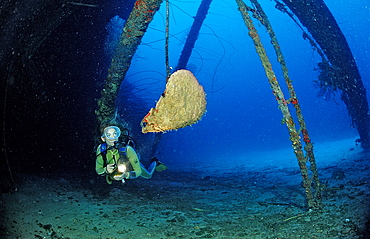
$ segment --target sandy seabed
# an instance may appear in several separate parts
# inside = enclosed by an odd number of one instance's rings
[[[69,238],[73,239],[94,238],[255,238],[277,239],[314,238],[369,238],[370,194],[369,188],[370,172],[370,153],[363,150],[354,143],[353,139],[315,145],[315,152],[321,181],[323,185],[322,199],[323,205],[321,210],[307,210],[304,190],[301,185],[301,176],[296,160],[290,149],[271,152],[259,152],[242,155],[229,156],[229,161],[219,159],[203,165],[199,164],[196,169],[183,166],[181,170],[172,168],[157,174],[150,180],[140,179],[132,180],[124,184],[118,183],[109,186],[102,177],[90,176],[86,178],[69,175],[18,175],[16,191],[1,194],[1,238]]]

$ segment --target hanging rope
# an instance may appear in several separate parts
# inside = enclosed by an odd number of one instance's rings
[[[165,39],[165,55],[166,75],[166,84],[167,84],[171,74],[171,70],[169,64],[169,0],[166,0],[166,20]],[[153,142],[150,157],[154,157],[156,153],[157,149],[158,146],[161,140],[163,134],[161,133],[156,133]]]
[[[15,183],[9,160],[8,159],[8,154],[6,136],[6,109],[7,103],[8,87],[9,83],[7,81],[5,84],[4,100],[3,111],[3,129],[2,127],[3,133],[3,148],[4,156],[8,170],[11,182],[11,186],[12,188],[15,184]],[[8,76],[8,80],[10,77],[11,76]]]
[[[212,0],[202,0],[197,12],[196,16],[194,17],[194,21],[186,40],[185,44],[180,56],[178,64],[175,68],[175,72],[181,69],[186,69],[187,64],[199,34],[202,24],[205,19],[209,9]],[[168,56],[168,50],[169,28],[169,6],[166,9],[166,49],[165,47],[166,55],[166,69],[167,73],[166,82],[167,84],[170,74],[170,70]],[[154,142],[152,149],[152,156],[154,156],[161,138],[162,134],[156,132]],[[166,5],[167,6],[170,4]],[[167,1],[168,4],[168,0]]]
[[[289,109],[288,104],[291,103],[294,105],[298,104],[298,101],[291,83],[290,77],[286,78],[291,98],[286,101],[277,79],[257,31],[254,26],[253,22],[249,15],[248,10],[256,14],[256,11],[247,6],[242,0],[236,0],[244,21],[249,31],[249,35],[253,41],[257,52],[259,56],[276,100],[283,115],[283,122],[285,122],[287,126],[295,155],[296,155],[301,172],[303,183],[305,190],[308,206],[310,208],[315,209],[319,208],[321,204],[319,200],[313,196],[313,191],[311,183],[312,181],[309,175],[309,171],[307,165],[307,157],[305,157],[302,149],[302,145],[299,134],[301,134],[297,130],[292,116]],[[307,143],[311,143],[309,136],[304,124],[303,117],[300,118],[301,131],[304,137],[304,141]],[[307,155],[308,157],[312,157],[314,162],[312,143],[309,147],[306,144]],[[279,52],[278,59],[281,64],[285,65],[285,62],[280,51]],[[273,39],[275,39],[273,43],[274,47],[279,48],[275,34],[273,34]],[[296,110],[301,115],[299,106]],[[286,75],[287,77],[287,68],[285,67]],[[314,163],[315,170],[316,172],[316,164]],[[304,128],[302,128],[303,124]]]
[[[171,73],[170,71],[169,60],[169,0],[166,0],[166,26],[165,43],[165,53],[166,71],[166,83],[167,83]]]

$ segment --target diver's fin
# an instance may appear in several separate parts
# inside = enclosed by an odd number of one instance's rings
[[[168,167],[159,161],[157,161],[157,165],[155,169],[156,169],[157,172],[161,172],[167,169]]]

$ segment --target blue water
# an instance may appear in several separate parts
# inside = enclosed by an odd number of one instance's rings
[[[290,143],[286,126],[281,124],[282,114],[273,95],[251,39],[247,34],[247,29],[234,1],[214,1],[211,6],[188,64],[188,69],[193,72],[207,93],[207,111],[202,120],[193,126],[164,134],[158,153],[163,160],[173,162],[186,160],[199,161],[211,160],[215,157],[253,151],[266,151],[290,147]],[[275,9],[272,1],[262,3],[280,43],[303,113],[313,143],[337,140],[357,136],[357,131],[351,127],[351,122],[344,104],[340,99],[339,91],[329,100],[316,96],[319,90],[314,87],[313,81],[317,79],[318,71],[315,71],[320,58],[307,41],[302,38],[302,32],[288,16]],[[135,87],[135,96],[145,101],[147,105],[140,104],[138,114],[144,116],[150,107],[154,107],[165,87],[164,33],[165,27],[165,6],[163,5],[155,17],[144,37],[141,45],[137,51],[124,84],[129,83]],[[352,0],[349,11],[348,4],[340,4],[336,1],[327,1],[328,5],[347,39],[357,63],[365,85],[368,89],[367,73],[369,58],[367,52],[370,30],[363,27],[368,20],[367,15],[370,9],[365,5]],[[170,66],[175,68],[198,6],[198,1],[191,2],[172,2],[170,14]],[[281,86],[286,93],[286,87],[281,75],[281,69],[277,62],[265,29],[259,24],[255,22]],[[132,126],[139,127],[139,121]],[[121,95],[120,102],[125,101]],[[285,99],[290,97],[285,93]]]
[[[169,167],[165,172],[158,172],[149,180],[141,179],[129,180],[124,184],[116,182],[109,186],[95,171],[94,135],[96,131],[96,100],[100,95],[122,26],[129,14],[128,0],[113,0],[102,3],[101,8],[74,5],[74,12],[44,40],[30,60],[28,53],[17,53],[27,67],[10,63],[4,74],[7,84],[5,89],[3,151],[8,164],[3,164],[1,187],[3,191],[0,224],[0,237],[19,238],[244,238],[359,238],[350,236],[369,231],[368,153],[355,145],[354,139],[358,137],[339,92],[332,98],[317,97],[318,91],[312,82],[318,78],[317,65],[320,57],[302,37],[302,32],[288,16],[275,9],[273,1],[260,1],[276,33],[290,73],[314,147],[323,189],[323,210],[315,212],[307,211],[304,189],[301,184],[301,177],[291,145],[286,125],[281,123],[282,115],[240,13],[234,1],[213,1],[186,69],[192,71],[207,93],[207,112],[199,122],[191,126],[163,134],[155,156]],[[165,8],[163,3],[146,33],[133,59],[117,101],[118,113],[131,124],[131,132],[139,144],[138,150],[144,165],[148,164],[154,133],[141,134],[140,121],[156,103],[165,88]],[[369,90],[369,18],[370,4],[365,1],[330,0],[326,2],[346,37],[359,69],[365,87]],[[170,22],[170,67],[175,68],[200,1],[171,1]],[[259,23],[255,22],[281,86],[286,94],[286,88],[266,31]],[[13,11],[6,12],[3,22],[16,18],[29,20],[26,9],[19,11],[17,3]],[[20,45],[27,40],[35,40],[28,30],[37,29],[31,20],[30,26],[20,30]]]

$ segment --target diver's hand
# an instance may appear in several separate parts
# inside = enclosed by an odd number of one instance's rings
[[[113,177],[115,181],[116,180],[129,179],[130,179],[130,173],[128,172],[124,172],[126,173],[123,173],[119,175],[117,175]]]
[[[124,172],[126,173],[116,175],[112,178],[115,180],[120,181],[125,179],[129,179],[129,173],[128,172]]]
[[[125,179],[123,174],[121,175],[116,175],[112,178],[115,180],[119,181]]]
[[[106,167],[106,171],[108,174],[112,173],[115,169],[115,165],[113,164],[108,164]]]

